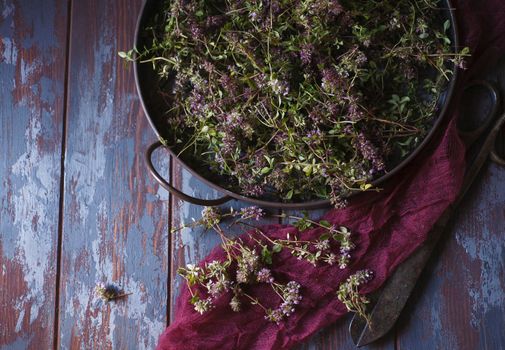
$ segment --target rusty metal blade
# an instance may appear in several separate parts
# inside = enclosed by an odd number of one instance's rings
[[[369,344],[382,337],[392,329],[405,305],[416,283],[430,256],[455,209],[463,199],[485,163],[494,147],[497,135],[505,124],[505,113],[497,121],[494,125],[470,150],[467,158],[469,159],[461,191],[455,203],[443,212],[441,217],[429,234],[429,238],[421,247],[402,263],[384,285],[372,298],[369,310],[371,324],[369,325],[361,317],[354,315],[349,328],[353,343],[359,347]]]

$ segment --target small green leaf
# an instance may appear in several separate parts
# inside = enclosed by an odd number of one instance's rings
[[[322,235],[318,238],[323,241],[325,240],[328,240],[330,237],[329,233],[326,233]]]
[[[263,169],[262,167],[261,174],[263,174],[264,175],[269,173],[271,170],[271,168],[269,167],[264,167]]]
[[[270,265],[271,263],[272,265],[272,253],[268,248],[267,246],[263,246],[262,251],[261,253],[263,262]]]
[[[191,304],[195,304],[196,302],[200,300],[200,298],[197,292],[195,292],[195,294],[191,297],[190,302]]]
[[[311,164],[308,165],[303,168],[303,172],[304,172],[306,176],[310,176],[312,174],[313,168]]]
[[[279,253],[282,249],[283,248],[282,245],[278,244],[274,244],[272,248],[272,251],[275,253]]]
[[[329,228],[331,227],[331,223],[326,220],[323,220],[319,221],[319,224],[324,227]]]
[[[447,31],[450,27],[451,25],[450,20],[446,20],[444,23],[444,31]]]

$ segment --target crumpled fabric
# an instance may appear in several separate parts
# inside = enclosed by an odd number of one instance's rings
[[[437,135],[416,159],[385,186],[381,193],[363,194],[353,199],[347,209],[331,209],[323,218],[334,224],[348,227],[353,233],[353,240],[356,244],[349,267],[343,270],[336,266],[323,265],[315,268],[307,262],[298,260],[289,253],[284,251],[275,256],[272,272],[276,279],[285,282],[292,280],[300,282],[303,298],[293,314],[278,325],[265,320],[263,311],[259,307],[248,306],[238,313],[233,312],[228,305],[232,294],[221,296],[212,310],[201,315],[193,310],[193,306],[188,302],[190,297],[187,287],[183,285],[177,304],[175,320],[160,337],[157,349],[221,349],[288,349],[306,340],[322,328],[333,323],[347,313],[345,306],[337,299],[336,292],[340,284],[357,271],[370,268],[374,273],[374,278],[359,290],[366,294],[379,288],[399,265],[426,240],[431,229],[446,208],[455,201],[462,183],[465,164],[465,148],[458,135],[455,122],[459,113],[457,107],[464,83],[496,62],[505,52],[505,0],[458,0],[451,3],[456,9],[461,44],[471,48],[472,57],[468,61],[468,69],[458,83],[449,112]],[[288,233],[299,234],[301,239],[317,239],[321,233],[321,229],[313,229],[300,233],[294,227],[285,225],[269,225],[261,229],[272,238],[285,238]],[[263,301],[266,306],[275,307],[280,301],[268,285],[253,286],[249,291]],[[221,248],[217,247],[201,263],[225,258]],[[241,238],[247,243],[249,238],[245,233]]]

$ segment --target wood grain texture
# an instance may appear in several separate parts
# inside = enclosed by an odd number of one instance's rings
[[[88,0],[72,2],[69,95],[65,166],[63,232],[62,241],[59,346],[64,349],[153,349],[166,324],[168,260],[168,194],[154,183],[147,173],[143,154],[149,143],[156,140],[143,114],[134,88],[133,67],[124,63],[117,55],[118,50],[128,50],[132,45],[135,25],[141,4],[141,0],[115,1]],[[114,283],[132,295],[117,302],[103,303],[94,293],[95,284],[100,281]],[[168,162],[166,158],[158,164],[161,173],[168,174]]]
[[[15,1],[3,0],[0,4],[0,349],[48,349],[52,347],[53,339],[57,247],[60,189],[61,148],[63,112],[67,16],[67,0],[34,1],[30,0]]]

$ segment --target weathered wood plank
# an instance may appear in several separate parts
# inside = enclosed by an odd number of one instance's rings
[[[22,1],[2,0],[0,4],[0,323],[0,349],[51,349],[53,344],[56,267],[60,189],[61,148],[63,115],[67,18],[67,0]]]
[[[399,322],[399,347],[405,349],[505,349],[505,245],[503,241],[505,230],[505,168],[490,163],[484,170],[465,199],[454,219],[454,225],[445,232],[445,237],[435,252]],[[505,90],[505,59],[498,67],[492,68],[487,76],[498,83],[503,94]]]
[[[166,323],[168,264],[168,194],[158,187],[148,174],[143,159],[144,150],[155,138],[143,114],[134,88],[133,67],[125,64],[118,58],[117,51],[129,49],[132,44],[136,19],[141,5],[141,0],[117,1],[73,1],[72,10],[67,146],[65,162],[65,193],[62,258],[59,340],[60,348],[85,349],[153,349]],[[94,293],[95,284],[100,281],[112,282],[133,294],[120,301],[104,305]],[[159,163],[161,173],[168,174],[168,158]]]

